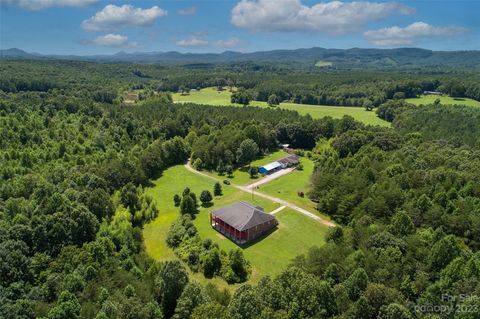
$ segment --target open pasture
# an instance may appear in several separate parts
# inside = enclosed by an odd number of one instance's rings
[[[374,111],[367,111],[362,107],[352,107],[332,106],[316,105],[289,103],[280,103],[279,107],[285,109],[296,111],[302,115],[310,114],[314,118],[321,118],[327,116],[338,119],[342,118],[345,115],[349,115],[361,122],[372,125],[389,126],[389,123],[377,117]],[[205,88],[198,91],[194,91],[187,94],[174,93],[172,94],[174,102],[181,103],[194,103],[221,106],[232,106],[241,107],[241,105],[232,103],[230,99],[231,93],[229,90],[218,91],[214,88]],[[256,101],[251,101],[250,106],[264,107],[267,108],[269,107],[266,102]]]

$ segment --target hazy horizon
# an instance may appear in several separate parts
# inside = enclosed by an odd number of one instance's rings
[[[250,52],[317,47],[345,49],[354,48],[387,48],[412,47],[439,51],[480,50],[480,34],[477,14],[480,10],[480,1],[462,1],[460,6],[456,1],[380,1],[374,2],[358,1],[267,0],[187,1],[143,1],[65,0],[0,0],[1,10],[1,26],[0,49],[18,48],[28,52],[65,55],[107,55],[119,52],[162,52],[175,51],[185,53],[219,53],[228,50],[240,52]]]

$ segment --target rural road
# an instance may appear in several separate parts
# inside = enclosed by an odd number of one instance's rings
[[[282,199],[259,192],[255,190],[255,195],[259,196],[272,201],[280,204],[283,206],[288,207],[300,213],[321,223],[327,226],[332,227],[336,226],[334,223],[321,218],[318,216],[304,209],[286,201]],[[222,180],[204,173],[200,171],[195,170],[194,168],[190,166],[190,160],[183,166],[188,170],[196,174],[198,174],[219,182],[222,182]],[[246,192],[251,193],[252,184],[245,186],[240,186],[233,183],[230,185],[238,189]],[[278,208],[271,213],[276,213],[279,211]],[[253,184],[260,183],[258,182]]]
[[[294,170],[296,168],[292,167],[290,168],[282,169],[267,176],[261,179],[260,181],[251,183],[251,184],[244,186],[250,188],[254,187],[257,187],[263,184],[267,183],[284,175],[288,174]]]

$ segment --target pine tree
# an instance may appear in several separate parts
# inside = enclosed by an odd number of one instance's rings
[[[214,199],[213,198],[211,194],[208,190],[203,190],[200,196],[200,200],[203,206],[208,206],[208,205],[212,203],[210,202]]]
[[[222,194],[222,187],[220,183],[218,182],[216,182],[214,186],[214,196],[221,196]]]

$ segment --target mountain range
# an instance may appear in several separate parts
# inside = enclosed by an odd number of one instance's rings
[[[290,63],[327,68],[403,68],[429,66],[473,68],[480,69],[480,51],[435,51],[417,48],[377,49],[354,48],[348,49],[330,49],[316,47],[303,49],[262,51],[246,53],[227,51],[220,53],[182,53],[174,51],[164,52],[139,52],[127,53],[122,51],[112,55],[47,55],[36,53],[31,53],[15,48],[0,50],[0,59],[69,60],[98,62],[105,63],[157,63],[174,64],[197,63],[228,63],[252,61],[256,62],[279,63]]]

